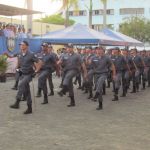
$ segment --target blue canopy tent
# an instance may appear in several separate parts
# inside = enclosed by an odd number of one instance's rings
[[[101,31],[101,32],[108,36],[122,41],[122,43],[123,41],[125,45],[123,46],[141,46],[141,47],[145,45],[141,42],[137,40],[123,34],[119,32],[117,32],[107,28],[106,28]]]
[[[103,33],[101,33],[89,28],[88,27],[81,24],[76,24],[74,25],[64,29],[59,30],[52,32],[50,32],[46,34],[41,37],[42,36],[36,37],[35,36],[34,40],[41,40],[41,42],[47,42],[55,44],[64,44],[71,43],[76,45],[83,44],[100,44],[102,45],[121,46],[125,44],[120,40],[115,38],[112,38],[108,36]]]

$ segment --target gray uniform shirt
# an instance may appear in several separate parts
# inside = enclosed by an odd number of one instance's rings
[[[127,66],[127,62],[124,57],[119,55],[120,56],[112,56],[111,58],[114,65],[115,65],[116,71],[121,72],[119,71],[123,71],[127,69],[126,66]]]
[[[20,69],[23,74],[31,74],[35,71],[33,69],[34,63],[34,62],[38,62],[38,59],[35,54],[32,53],[28,51],[27,52],[24,56],[21,52],[18,56],[19,60]]]
[[[105,55],[101,57],[95,56],[91,58],[91,63],[94,68],[94,72],[96,73],[105,74],[106,72],[106,75],[109,71],[110,66],[111,67],[112,62],[110,58],[107,56]]]
[[[80,71],[81,66],[82,62],[80,55],[75,53],[71,54],[67,53],[61,56],[63,57],[60,58],[64,66],[63,70],[66,71],[74,69]]]
[[[42,60],[44,63],[44,64],[41,69],[42,70],[52,70],[55,62],[55,59],[53,55],[51,54],[43,54]]]

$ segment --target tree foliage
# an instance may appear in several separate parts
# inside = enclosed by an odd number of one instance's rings
[[[128,19],[124,22],[120,24],[120,28],[119,31],[125,34],[134,38],[143,42],[149,42],[150,40],[150,20],[145,19],[145,18],[136,17],[132,17],[130,18],[126,18]]]
[[[56,15],[47,16],[38,20],[36,20],[44,23],[48,23],[60,25],[64,25],[65,24],[65,20],[60,14],[56,14]],[[69,21],[69,25],[73,25],[75,22],[75,21],[70,19]]]

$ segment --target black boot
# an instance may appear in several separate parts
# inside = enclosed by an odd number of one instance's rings
[[[54,90],[52,88],[51,91],[49,95],[47,96],[53,96],[54,94]]]
[[[99,94],[100,93],[96,92],[94,97],[93,97],[92,101],[97,101],[98,96],[99,98]]]
[[[36,97],[41,97],[43,95],[41,93],[42,89],[40,88],[38,88],[38,91]]]
[[[103,102],[102,104],[103,99],[102,96],[99,96],[98,100],[99,102],[99,106],[95,109],[98,110],[102,110],[103,108]]]
[[[143,86],[142,90],[145,90],[145,82],[143,82]]]
[[[14,87],[11,89],[15,90],[18,90],[18,81],[16,81]]]
[[[44,101],[40,104],[48,104],[48,98],[47,94],[44,94]]]
[[[112,101],[118,101],[119,100],[118,97],[118,89],[115,89],[114,99],[113,97]]]
[[[63,95],[66,95],[66,93],[68,90],[67,86],[63,86],[62,90],[58,92],[58,94],[61,98]]]
[[[75,101],[74,96],[70,96],[70,104],[66,106],[70,107],[74,107],[75,105]]]
[[[118,100],[118,95],[114,95],[114,99],[113,97],[112,101],[118,101],[119,99]]]
[[[88,99],[89,99],[93,98],[93,94],[91,89],[89,92],[90,93]]]
[[[10,105],[10,108],[16,109],[20,109],[19,108],[20,99],[17,99],[15,103],[12,105]]]
[[[133,90],[129,93],[136,93],[136,86],[133,86]]]
[[[126,97],[127,90],[124,89],[122,95],[119,97]]]
[[[32,105],[30,104],[26,105],[28,106],[27,110],[23,113],[25,114],[31,114],[32,112]]]

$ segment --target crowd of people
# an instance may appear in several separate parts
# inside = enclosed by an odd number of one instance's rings
[[[18,90],[15,103],[9,107],[14,109],[18,109],[20,104],[21,100],[27,100],[27,110],[23,113],[28,114],[32,113],[32,101],[30,89],[30,85],[29,84],[34,76],[38,73],[38,82],[37,93],[36,97],[41,97],[43,91],[43,100],[42,104],[48,104],[48,96],[54,96],[54,89],[55,83],[53,83],[52,75],[55,71],[58,76],[62,78],[60,85],[60,90],[57,94],[61,97],[66,95],[66,93],[69,93],[70,101],[68,107],[73,107],[76,105],[75,101],[74,90],[73,85],[78,83],[79,87],[77,88],[88,94],[87,99],[98,102],[98,107],[95,109],[99,110],[103,109],[103,97],[106,93],[106,89],[112,87],[113,95],[112,101],[119,101],[119,92],[121,92],[121,97],[126,97],[131,89],[130,93],[135,93],[142,89],[143,90],[150,86],[150,51],[146,51],[144,50],[139,52],[136,48],[130,50],[124,49],[121,50],[117,47],[107,50],[101,46],[93,47],[85,47],[84,49],[78,48],[75,50],[73,45],[70,43],[66,45],[62,52],[59,56],[55,53],[54,53],[52,45],[48,43],[42,43],[42,50],[40,54],[34,54],[28,51],[28,42],[24,41],[20,44],[20,53],[16,55],[18,58],[18,65],[16,71],[16,81],[13,89]],[[47,81],[48,80],[50,91],[48,94]]]
[[[21,39],[27,38],[31,38],[32,36],[31,29],[29,29],[26,33],[26,31],[23,25],[19,25],[9,24],[1,23],[0,21],[0,36],[5,36],[7,38],[13,38],[11,39],[19,38],[23,38]]]

